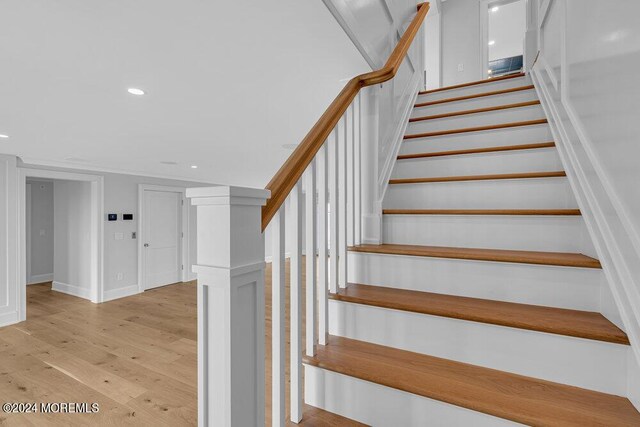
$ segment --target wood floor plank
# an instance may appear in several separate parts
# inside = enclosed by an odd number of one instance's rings
[[[582,254],[568,253],[507,250],[497,249],[465,248],[413,245],[382,244],[380,245],[362,245],[349,247],[349,251],[396,255],[417,256],[485,261],[520,263],[590,268],[602,268],[598,260]]]
[[[4,401],[28,402],[99,402],[101,411],[96,414],[0,414],[0,425],[37,426],[150,426],[168,427],[197,425],[197,377],[196,284],[192,282],[155,289],[135,296],[98,304],[51,290],[51,283],[27,287],[27,321],[0,329],[0,395]],[[302,426],[361,426],[354,421],[305,405]],[[270,301],[270,273],[265,276],[266,301]],[[270,316],[265,316],[267,323],[265,341],[270,342]],[[267,344],[266,365],[270,366],[270,348]],[[270,393],[271,383],[267,375],[266,390]],[[270,426],[270,416],[265,424]]]
[[[392,288],[357,284],[350,284],[346,288],[340,289],[337,294],[331,294],[331,298],[335,300],[405,311],[522,329],[621,344],[629,345],[629,340],[625,333],[599,313],[498,301]]]
[[[529,425],[544,426],[573,426],[577,427],[592,426],[640,426],[640,414],[626,398],[583,389],[439,358],[345,338],[330,336],[329,345],[319,348],[316,356],[302,358],[307,364],[458,406]]]

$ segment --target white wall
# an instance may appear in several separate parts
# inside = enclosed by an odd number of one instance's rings
[[[439,13],[433,13],[430,11],[425,21],[425,58],[426,80],[426,90],[439,88],[442,86],[441,63],[441,47],[442,43],[441,36],[441,21],[442,15]]]
[[[30,240],[28,244],[30,247],[30,259],[28,262],[30,266],[30,277],[27,277],[27,283],[39,283],[53,280],[54,264],[54,186],[52,181],[29,181],[31,184],[31,197],[28,201],[27,206],[30,211]]]
[[[18,229],[17,225],[18,217],[17,170],[16,157],[0,155],[0,326],[14,323],[19,319],[18,308],[18,291],[17,284],[19,280],[18,273]]]
[[[105,214],[112,213],[118,214],[118,221],[113,222],[105,221],[105,261],[104,288],[105,292],[137,286],[138,282],[138,266],[137,239],[132,239],[132,233],[137,231],[139,222],[138,201],[138,184],[145,184],[182,187],[183,188],[206,185],[186,182],[135,176],[131,175],[104,174],[104,204]],[[189,205],[188,209],[190,214],[188,243],[190,250],[190,261],[185,260],[185,267],[191,273],[191,266],[195,264],[196,222],[196,209]],[[134,221],[122,221],[122,213],[131,213],[134,217]],[[115,240],[115,233],[124,233],[124,240]],[[118,281],[117,277],[118,273],[122,273],[123,279]]]
[[[480,20],[480,0],[449,0],[442,3],[442,72],[443,86],[447,86],[482,79],[483,75],[481,53]],[[458,71],[458,64],[463,64],[463,71]]]
[[[640,3],[633,0],[606,2],[595,0],[552,0],[539,2],[540,53],[533,70],[533,78],[550,121],[561,156],[604,269],[615,305],[609,304],[601,310],[606,317],[614,317],[619,312],[635,353],[636,364],[640,359],[640,185],[640,174],[637,160],[640,156],[640,87],[637,83],[637,70],[640,63],[640,28],[637,17],[640,13]],[[634,394],[637,403],[637,390]]]
[[[89,300],[92,296],[91,257],[91,184],[87,182],[63,181],[55,181],[53,185],[54,191],[54,275],[53,289],[72,294]]]

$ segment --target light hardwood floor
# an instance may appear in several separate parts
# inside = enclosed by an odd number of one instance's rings
[[[53,425],[76,426],[125,426],[191,426],[197,424],[196,365],[196,283],[170,285],[130,297],[98,305],[75,297],[52,291],[50,284],[30,285],[27,290],[28,306],[28,321],[0,329],[0,402],[98,402],[101,410],[96,414],[29,414],[21,415],[0,413],[0,426],[48,426]],[[358,425],[352,421],[305,405],[303,426],[329,426]],[[266,301],[270,308],[270,274],[267,274]],[[267,314],[267,349],[270,344],[270,316]],[[270,399],[268,399],[266,424],[270,425]],[[267,351],[267,372],[270,371],[270,352]],[[267,374],[267,397],[271,388]]]

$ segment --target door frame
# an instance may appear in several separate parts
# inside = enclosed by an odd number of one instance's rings
[[[104,177],[97,175],[26,168],[18,168],[19,174],[18,186],[19,192],[19,240],[20,244],[19,265],[19,275],[18,316],[20,322],[26,320],[27,255],[26,250],[26,200],[27,178],[36,178],[58,180],[89,182],[91,193],[91,255],[91,271],[90,300],[94,303],[103,302],[104,298],[103,282],[104,278],[104,221],[103,214]]]
[[[144,196],[144,191],[153,191],[178,193],[181,201],[180,212],[180,217],[182,237],[180,240],[180,263],[182,267],[180,278],[183,283],[189,281],[189,276],[188,267],[190,266],[189,253],[190,230],[189,229],[189,213],[188,204],[185,203],[186,197],[186,188],[173,186],[167,186],[143,184],[138,184],[138,216],[137,230],[138,252],[138,293],[145,292],[144,274],[145,270],[144,247],[144,231],[143,222],[145,217]]]
[[[489,37],[488,35],[489,27],[488,21],[489,15],[488,11],[490,6],[503,6],[507,4],[514,3],[521,0],[479,0],[480,6],[480,38],[481,47],[480,45],[482,70],[481,79],[489,79],[488,71],[489,61],[488,57],[489,51],[488,47]],[[524,54],[524,45],[523,47],[523,56]],[[525,34],[526,32],[526,25],[525,27]]]

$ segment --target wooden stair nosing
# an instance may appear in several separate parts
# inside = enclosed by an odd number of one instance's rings
[[[529,101],[511,104],[468,110],[464,110],[460,111],[427,116],[418,117],[409,119],[409,123],[413,123],[423,121],[453,117],[487,112],[500,111],[508,109],[520,108],[529,106],[540,105],[540,100],[532,100],[534,101]]]
[[[490,79],[486,79],[459,84],[425,91],[420,91],[418,95],[423,95],[445,91],[473,86],[481,84],[490,83],[511,79],[514,78],[523,77],[525,76],[524,72],[511,75],[498,77]]]
[[[512,216],[581,216],[580,209],[383,209],[383,215],[480,215],[493,216],[497,215]]]
[[[532,120],[499,124],[466,128],[453,129],[449,130],[429,132],[416,134],[408,134],[403,137],[404,140],[410,139],[425,138],[440,136],[463,133],[475,132],[492,130],[505,129],[517,127],[531,126],[535,125],[546,124],[548,123],[547,119],[535,119],[537,120]]]
[[[527,85],[518,87],[476,94],[463,96],[432,101],[428,102],[418,103],[414,105],[415,108],[419,108],[446,103],[478,98],[489,96],[499,95],[521,91],[534,89],[534,85]]]
[[[389,180],[389,184],[394,185],[406,184],[427,183],[450,182],[489,180],[522,179],[531,179],[546,178],[565,177],[566,173],[563,171],[555,171],[551,172],[542,172],[520,173],[498,174],[476,175],[461,176],[439,177],[411,178],[401,178]]]
[[[417,245],[382,244],[378,245],[364,245],[352,246],[347,249],[352,252],[394,255],[456,259],[482,261],[561,266],[566,267],[593,268],[600,269],[601,265],[598,260],[582,254],[554,252],[526,251],[516,250],[448,247]]]
[[[344,289],[340,289],[337,294],[330,294],[330,299],[397,310],[521,329],[593,340],[617,344],[629,345],[629,340],[626,334],[600,313],[491,300],[451,295],[358,284],[350,284]]]
[[[326,346],[318,346],[316,357],[303,356],[303,363],[409,393],[528,425],[552,425],[558,427],[570,426],[581,427],[588,425],[615,426],[640,426],[640,415],[628,399],[622,397],[483,367],[346,338],[330,336]]]
[[[467,149],[436,152],[410,154],[398,155],[397,159],[402,160],[424,158],[435,157],[459,155],[474,154],[507,151],[525,150],[534,149],[551,148],[555,147],[555,143],[551,141],[549,142],[513,145],[488,147]]]

